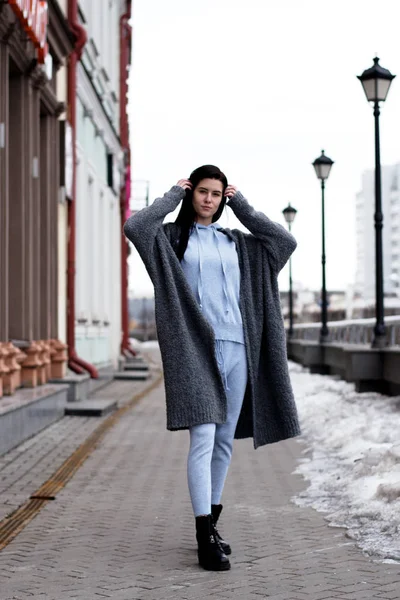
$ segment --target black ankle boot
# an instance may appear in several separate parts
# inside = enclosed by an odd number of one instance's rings
[[[214,528],[211,514],[209,515],[196,517],[196,535],[198,546],[198,557],[199,563],[205,570],[218,571],[222,571],[231,569],[229,560],[223,551],[219,542],[216,538],[214,532]]]
[[[223,508],[222,503],[217,505],[211,505],[212,514],[214,529],[214,534],[217,539],[221,545],[222,549],[226,555],[230,555],[232,551],[230,545],[225,541],[222,538],[216,527],[217,522],[219,518]]]

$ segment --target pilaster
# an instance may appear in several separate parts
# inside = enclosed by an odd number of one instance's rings
[[[31,114],[29,126],[29,130],[31,139],[31,172],[28,176],[27,190],[30,185],[31,228],[30,226],[31,243],[30,248],[24,250],[30,254],[25,259],[30,262],[31,277],[27,283],[27,287],[30,291],[31,300],[32,322],[32,336],[27,339],[40,339],[42,335],[40,328],[41,297],[40,274],[42,263],[45,257],[41,253],[41,241],[43,232],[42,223],[42,215],[40,179],[40,92],[35,81],[31,77],[30,82],[31,88],[30,92],[31,100],[30,104],[31,108]]]
[[[60,165],[59,156],[60,134],[60,124],[58,118],[58,113],[51,119],[50,126],[52,163],[50,185],[51,194],[49,210],[51,227],[50,230],[50,245],[51,249],[50,258],[50,279],[51,283],[50,290],[50,330],[46,338],[57,338],[59,334],[58,331],[58,254],[59,250],[58,235],[58,224],[59,214],[58,209],[60,182]],[[64,292],[66,295],[66,288]]]
[[[49,115],[41,115],[40,122],[40,204],[41,224],[40,247],[40,275],[37,282],[41,298],[39,320],[40,325],[39,330],[39,336],[46,339],[50,338],[51,304],[51,273],[50,268],[51,254],[54,250],[51,246],[51,237],[50,233],[51,229],[57,226],[57,222],[51,222],[50,204],[53,199],[51,196],[51,187],[50,183],[51,179],[52,157],[51,130],[50,123],[52,119]]]
[[[9,79],[9,130],[13,133],[9,137],[9,198],[11,198],[9,216],[9,337],[13,339],[26,340],[32,340],[33,313],[31,292],[33,280],[32,267],[32,217],[31,194],[31,171],[32,161],[30,124],[31,120],[31,87],[27,78],[22,75],[17,74]]]
[[[7,340],[9,335],[8,328],[9,319],[8,298],[8,288],[9,268],[8,264],[9,248],[9,205],[8,182],[8,107],[9,103],[8,88],[8,48],[6,44],[0,43],[0,80],[1,84],[0,103],[0,340]]]

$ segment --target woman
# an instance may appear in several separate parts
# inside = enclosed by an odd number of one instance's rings
[[[277,276],[296,246],[294,238],[284,227],[271,221],[261,212],[256,212],[234,185],[229,185],[224,174],[215,166],[207,165],[194,170],[188,180],[183,179],[160,199],[134,215],[125,224],[124,233],[137,249],[154,284],[157,331],[163,363],[167,409],[167,428],[171,430],[188,429],[190,433],[190,447],[188,459],[188,484],[195,518],[199,565],[208,570],[226,570],[231,567],[227,556],[232,550],[222,538],[215,526],[222,509],[220,501],[231,457],[233,438],[253,437],[255,447],[296,436],[300,431],[287,365],[285,333],[281,313]],[[222,228],[217,222],[226,203],[250,233]],[[175,222],[163,224],[164,218],[182,202],[182,207]]]

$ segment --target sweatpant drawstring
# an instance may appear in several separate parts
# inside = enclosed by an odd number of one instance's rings
[[[228,392],[230,389],[228,386],[226,370],[223,352],[222,349],[223,345],[222,340],[216,340],[216,346],[217,360],[220,359],[218,362],[220,363],[221,367],[222,374],[224,382],[225,388]]]

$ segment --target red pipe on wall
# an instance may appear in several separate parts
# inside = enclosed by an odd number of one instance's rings
[[[127,81],[128,73],[127,69],[130,63],[131,47],[131,29],[129,24],[129,20],[131,16],[131,1],[127,0],[127,11],[120,17],[120,138],[125,160],[125,170],[126,176],[120,197],[121,229],[121,319],[122,331],[121,354],[128,352],[134,356],[137,354],[130,346],[129,339],[128,276],[128,243],[122,229],[124,223],[126,218],[129,200],[129,194],[130,186],[127,180],[130,175],[130,153],[129,128],[127,110],[127,98],[128,86]]]
[[[76,373],[81,374],[86,371],[94,378],[98,378],[98,371],[94,366],[78,357],[75,347],[75,278],[76,252],[75,248],[76,224],[76,121],[77,75],[77,65],[80,59],[83,48],[87,40],[86,30],[78,23],[78,11],[77,0],[69,0],[68,7],[68,18],[69,24],[76,37],[75,49],[69,57],[68,78],[68,100],[69,120],[72,130],[72,147],[73,165],[72,188],[72,197],[68,204],[68,253],[67,286],[68,303],[67,308],[67,339],[69,360],[68,365],[70,369]]]

